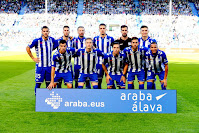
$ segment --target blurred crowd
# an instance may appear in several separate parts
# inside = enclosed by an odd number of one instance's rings
[[[94,1],[85,0],[84,3],[84,14],[131,14],[136,15],[134,14],[143,15],[168,15],[169,13],[169,0],[150,0],[152,1],[141,0],[136,3],[134,0],[104,0],[106,1],[98,0],[92,0]],[[172,0],[172,15],[192,15],[192,11],[187,0],[178,1],[176,0]]]
[[[53,13],[66,14],[71,14],[69,13],[73,14],[78,12],[77,11],[78,0],[69,1],[65,0],[48,0],[48,13],[53,14]],[[44,13],[45,11],[45,1],[43,0],[39,0],[35,1],[28,1],[27,3],[27,7],[25,11],[25,13]]]
[[[199,34],[199,18],[192,15],[192,12],[187,1],[173,1],[173,7],[172,16],[168,16],[169,10],[169,1],[157,0],[148,2],[143,0],[136,3],[131,0],[121,0],[117,1],[115,0],[103,1],[95,0],[91,1],[85,0],[83,14],[80,19],[81,23],[85,28],[85,37],[92,37],[99,35],[98,26],[101,22],[107,24],[107,34],[112,36],[117,40],[121,35],[120,30],[120,26],[124,24],[129,27],[129,31],[128,36],[135,36],[140,37],[140,29],[141,25],[147,25],[149,28],[150,36],[158,41],[160,47],[181,48],[199,48],[199,42],[198,38]],[[24,46],[30,43],[33,39],[41,36],[40,28],[44,25],[47,25],[50,29],[50,35],[57,39],[62,36],[62,29],[64,25],[70,26],[70,36],[77,36],[77,27],[80,25],[76,25],[77,15],[77,10],[78,0],[71,1],[61,0],[49,0],[48,10],[49,14],[44,14],[44,2],[40,0],[35,1],[27,0],[26,3],[25,15],[17,15],[20,9],[20,5],[25,4],[21,1],[16,1],[2,0],[0,7],[1,8],[0,13],[0,50],[6,50],[10,48],[16,50],[24,50]],[[198,1],[195,1],[195,6],[198,7]],[[139,16],[134,14],[140,14]]]

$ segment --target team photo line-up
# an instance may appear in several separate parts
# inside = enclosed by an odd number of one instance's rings
[[[144,25],[140,27],[141,38],[133,37],[128,37],[128,26],[124,25],[121,26],[121,32],[122,36],[116,40],[112,37],[106,34],[106,25],[102,23],[99,26],[100,35],[93,38],[84,38],[85,30],[83,26],[79,26],[77,29],[78,37],[70,37],[70,30],[69,26],[63,26],[63,36],[57,40],[49,36],[49,29],[46,25],[41,28],[42,36],[33,40],[31,44],[26,47],[26,51],[33,61],[36,62],[35,75],[35,95],[36,93],[36,88],[39,88],[45,79],[46,88],[51,89],[56,87],[61,89],[62,79],[67,87],[68,88],[83,88],[84,84],[86,84],[86,88],[90,89],[92,84],[93,89],[101,89],[102,80],[105,74],[107,89],[116,89],[115,83],[121,89],[125,89],[127,80],[128,85],[128,89],[134,89],[134,82],[136,75],[139,83],[139,89],[144,89],[144,83],[147,82],[147,89],[156,89],[155,81],[158,74],[161,83],[161,87],[164,91],[167,87],[168,61],[165,52],[159,49],[158,46],[157,41],[148,36],[149,31],[147,26]],[[35,58],[30,50],[35,46],[36,56]],[[74,57],[74,68],[71,61]],[[75,82],[75,86],[73,86],[73,79]],[[51,56],[54,49],[55,53]]]

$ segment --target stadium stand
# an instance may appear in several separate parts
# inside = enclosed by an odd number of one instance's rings
[[[140,36],[139,32],[141,25],[147,25],[149,28],[150,36],[158,41],[160,47],[165,48],[199,48],[199,40],[197,39],[199,35],[199,21],[198,17],[193,15],[188,1],[173,1],[173,5],[172,16],[168,16],[169,12],[168,2],[161,0],[152,1],[124,0],[117,1],[115,0],[105,0],[105,2],[97,0],[90,1],[86,0],[79,0],[83,2],[81,3],[77,1],[72,1],[50,0],[48,6],[48,14],[44,15],[44,3],[40,0],[32,2],[25,2],[19,1],[16,5],[10,4],[14,2],[8,2],[4,0],[1,1],[0,20],[0,41],[0,50],[24,50],[24,47],[28,45],[35,38],[41,36],[40,29],[43,25],[48,25],[50,29],[50,36],[57,38],[62,37],[62,27],[69,24],[71,32],[71,36],[77,36],[77,27],[82,24],[86,30],[85,37],[93,37],[99,34],[98,29],[98,25],[101,23],[107,23],[107,33],[117,39],[120,35],[120,26],[124,24],[128,25],[129,29],[128,36]],[[23,7],[25,14],[18,15]],[[195,4],[197,9],[198,0]],[[7,7],[3,6],[5,5],[10,5]],[[45,20],[47,17],[47,23]]]

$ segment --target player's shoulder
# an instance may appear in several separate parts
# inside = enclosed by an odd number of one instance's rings
[[[105,55],[110,56],[112,55],[112,51],[111,51],[107,53],[105,53]]]
[[[151,54],[151,50],[149,48],[146,52],[146,56],[150,55]]]
[[[159,49],[158,50],[158,54],[161,55],[165,55],[167,54],[163,51]]]
[[[106,35],[107,39],[113,38],[113,37],[107,34]]]
[[[77,50],[79,51],[85,51],[85,48],[81,48],[79,49]]]
[[[98,36],[96,36],[92,39],[96,39],[99,38],[99,34]]]
[[[49,39],[55,40],[55,38],[50,36],[49,35]]]
[[[132,47],[127,47],[122,51],[129,51],[131,48]]]
[[[97,48],[92,50],[95,52],[103,52],[99,49]]]
[[[33,42],[37,42],[39,39],[39,41],[42,40],[42,37],[37,37],[39,38],[35,38],[33,41]]]
[[[63,36],[61,37],[60,37],[56,40],[60,40],[58,41],[63,40]]]
[[[59,55],[59,50],[56,50],[54,54],[52,55],[55,56]]]
[[[120,51],[119,55],[120,53],[120,55],[125,57],[127,55],[122,51]]]

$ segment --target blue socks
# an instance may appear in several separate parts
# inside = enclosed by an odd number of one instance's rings
[[[78,86],[79,89],[83,89],[83,86]]]
[[[98,77],[98,89],[101,89],[102,79],[101,78],[99,79]],[[94,86],[93,87],[94,89]]]
[[[144,89],[144,84],[139,84],[139,89]]]
[[[150,89],[152,89],[153,85],[153,83],[151,82],[147,82],[147,87],[148,91]]]
[[[36,95],[36,88],[40,88],[41,84],[42,83],[36,83],[35,88],[35,97]]]
[[[46,82],[46,88],[49,86],[50,82]]]
[[[164,83],[162,83],[161,86],[162,90],[166,90],[166,87],[164,87]]]
[[[156,87],[155,80],[152,87],[152,89],[156,90]]]
[[[98,85],[94,85],[93,88],[94,89],[98,89]]]
[[[134,84],[128,84],[128,89],[134,89]]]
[[[86,87],[87,89],[91,89],[91,86],[89,80],[87,78],[86,83]]]

